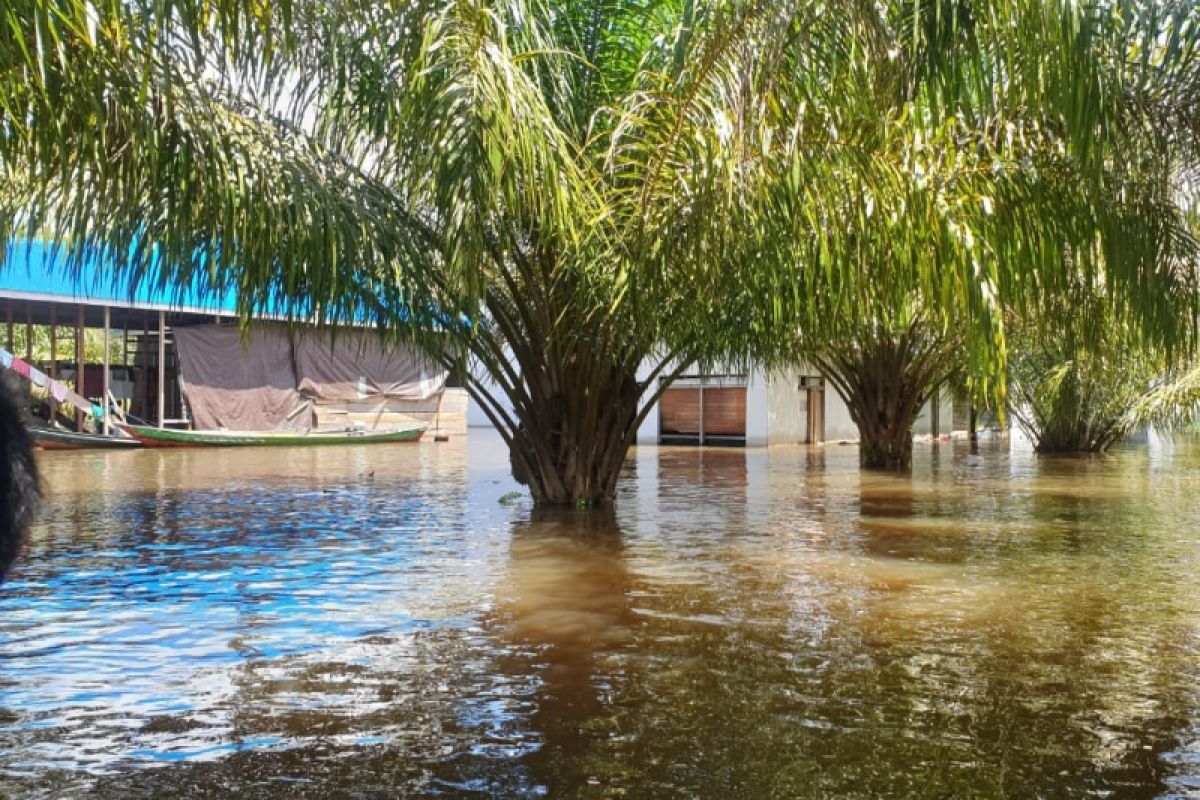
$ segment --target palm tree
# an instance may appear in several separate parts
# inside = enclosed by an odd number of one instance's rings
[[[1002,0],[978,17],[970,3],[939,0],[846,3],[834,12],[818,1],[755,2],[708,0],[423,0],[395,5],[356,0],[11,0],[0,14],[0,228],[50,228],[74,256],[99,247],[120,280],[237,290],[242,313],[282,304],[295,319],[370,322],[417,343],[467,377],[467,388],[510,447],[514,473],[542,505],[610,503],[623,457],[658,395],[681,370],[726,356],[774,358],[778,342],[819,309],[853,308],[869,283],[898,298],[920,290],[923,313],[938,321],[969,319],[975,359],[996,369],[1004,360],[993,295],[1028,277],[1053,288],[1062,263],[1029,255],[1092,226],[1086,214],[1126,140],[1128,105],[1113,94],[1132,43],[1162,22],[1126,21],[1066,1]],[[1019,194],[1065,161],[1084,182],[1083,199],[1063,207]],[[1011,181],[1004,225],[960,199],[993,191],[993,163],[1027,178]],[[870,271],[850,255],[883,233],[900,234],[886,249],[909,255],[904,270]],[[1114,281],[1137,308],[1150,307],[1144,280],[1155,261],[1113,260]],[[888,58],[896,41],[923,55]],[[1029,153],[1059,153],[1061,157],[1027,163]],[[1169,54],[1189,54],[1188,42],[1172,42]]]
[[[1193,420],[1200,406],[1200,366],[1172,351],[1145,341],[1138,327],[1116,309],[1101,288],[1080,280],[1067,294],[1010,320],[1012,348],[1009,370],[1011,416],[1031,439],[1038,453],[1103,453],[1138,429],[1152,424],[1166,431]]]
[[[916,3],[893,3],[865,42],[857,81],[842,81],[863,94],[870,111],[852,121],[836,118],[842,136],[857,135],[862,158],[874,159],[876,176],[858,169],[841,176],[847,200],[822,206],[823,226],[800,244],[799,262],[826,265],[800,275],[804,304],[792,354],[818,367],[843,398],[860,432],[860,456],[863,467],[905,471],[911,466],[912,426],[925,401],[945,382],[966,376],[988,400],[1004,406],[1006,352],[1005,311],[1068,301],[1079,274],[1109,286],[1104,307],[1124,315],[1123,325],[1164,348],[1190,348],[1196,308],[1195,249],[1181,196],[1197,151],[1190,90],[1200,73],[1186,37],[1196,10],[1165,12],[1147,4],[1025,7],[961,1],[919,17]],[[1012,40],[1049,23],[1073,31],[1064,41],[1036,34],[1049,49],[1023,67],[1022,43]],[[1078,97],[1056,97],[1067,86]],[[1060,329],[1045,328],[1051,343]]]

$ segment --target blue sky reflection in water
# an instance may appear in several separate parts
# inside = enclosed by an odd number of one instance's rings
[[[974,457],[961,446],[919,447],[913,479],[859,475],[854,448],[741,450],[643,449],[630,461],[613,530],[496,501],[514,487],[498,439],[475,431],[469,443],[335,449],[49,454],[41,460],[51,492],[24,564],[0,595],[0,794],[7,796],[485,797],[1188,796],[1200,788],[1200,445],[1141,445],[1100,460],[1044,459],[986,448]]]

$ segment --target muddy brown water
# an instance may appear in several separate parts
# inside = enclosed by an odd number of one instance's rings
[[[614,520],[532,513],[527,502],[498,503],[514,486],[498,438],[473,430],[469,442],[325,449],[46,454],[40,459],[49,493],[23,563],[0,593],[0,797],[700,797],[1200,797],[1200,443],[1132,445],[1104,459],[1045,459],[987,444],[974,456],[961,445],[918,446],[912,478],[862,476],[852,447],[728,450],[640,449],[628,463]]]

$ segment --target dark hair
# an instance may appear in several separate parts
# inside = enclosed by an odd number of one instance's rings
[[[0,378],[0,581],[17,556],[40,497],[39,479],[30,435],[25,424],[21,400],[23,394],[18,380],[9,373]]]

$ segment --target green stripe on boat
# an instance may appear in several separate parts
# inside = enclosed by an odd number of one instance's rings
[[[407,429],[381,432],[366,431],[279,432],[237,431],[197,431],[166,429],[125,424],[120,427],[148,447],[220,447],[243,446],[325,446],[407,442],[419,441],[427,426],[419,426]]]

